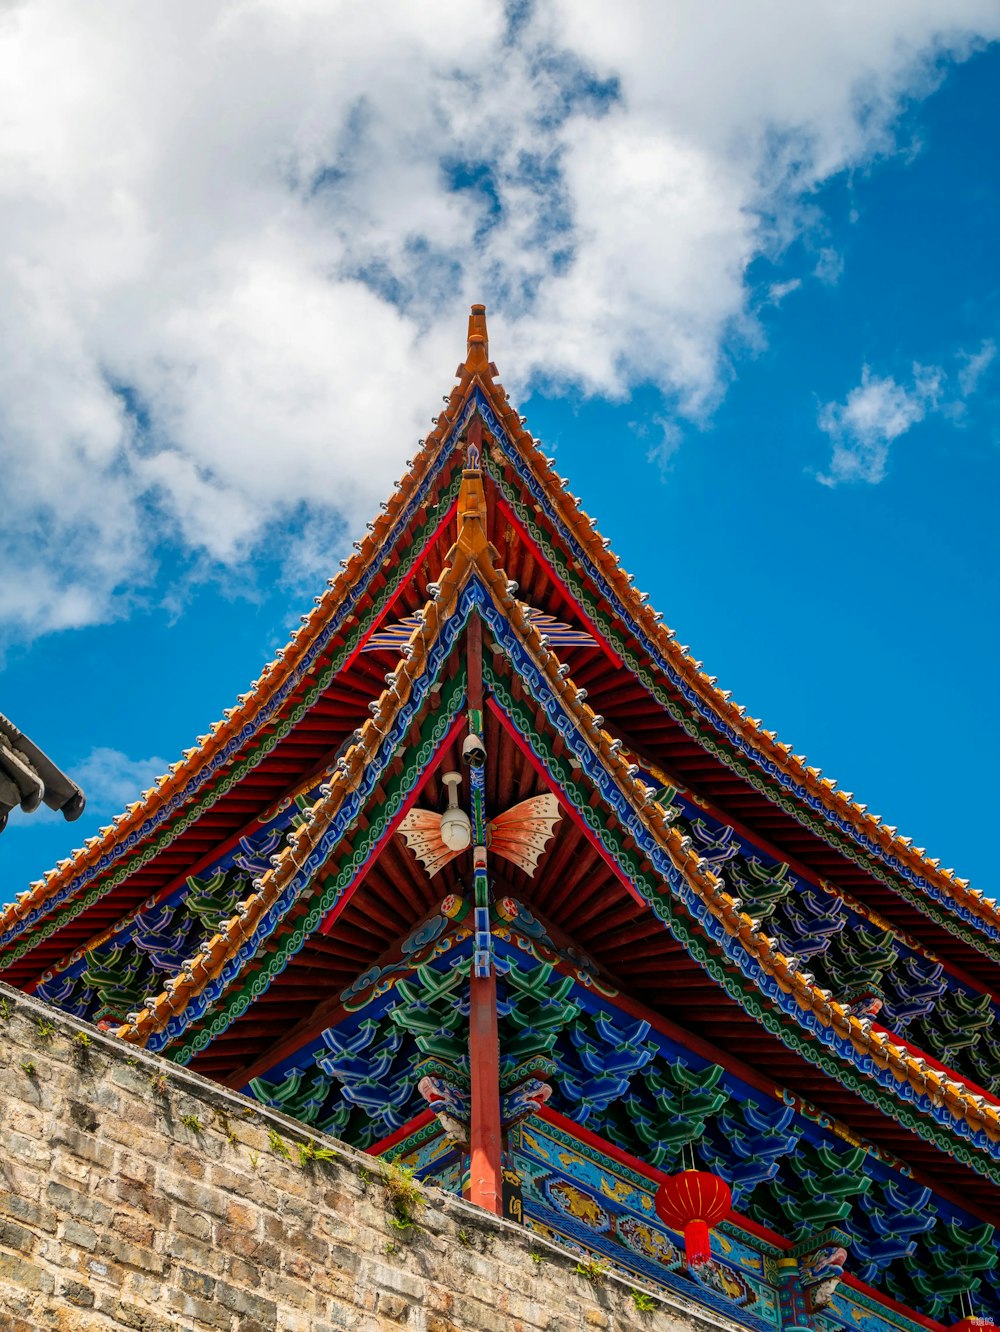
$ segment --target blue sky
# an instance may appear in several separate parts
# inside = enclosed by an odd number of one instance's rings
[[[102,825],[214,721],[280,645],[399,472],[461,354],[468,300],[488,302],[493,356],[538,436],[653,603],[737,700],[891,823],[991,893],[992,756],[1000,739],[990,697],[997,638],[1000,344],[999,49],[989,6],[893,5],[844,25],[832,5],[799,32],[793,6],[722,45],[697,5],[672,29],[656,5],[625,4],[614,32],[597,5],[482,6],[475,34],[453,33],[447,2],[388,37],[354,9],[334,44],[314,6],[263,6],[263,29],[209,6],[178,5],[171,18],[118,15],[121,53],[90,81],[86,43],[102,41],[58,5],[0,31],[0,57],[29,71],[5,96],[24,113],[0,133],[0,180],[7,200],[1,328],[0,455],[7,478],[0,707],[85,785],[91,803],[81,822],[15,817],[0,840],[0,898],[11,895]],[[419,74],[427,91],[403,109],[372,94],[371,71]],[[133,60],[152,47],[166,52],[163,89],[136,88]],[[169,95],[171,78],[188,81],[185,113]],[[107,147],[125,104],[133,122]],[[496,86],[475,82],[491,56]]]

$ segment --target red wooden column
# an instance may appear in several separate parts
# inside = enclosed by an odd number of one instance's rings
[[[499,1092],[499,1057],[496,1003],[496,975],[492,972],[488,978],[471,977],[470,1027],[471,1105],[470,1154],[470,1200],[498,1215],[502,1214],[501,1135]]]
[[[469,1199],[497,1215],[502,1214],[501,1130],[499,1079],[499,1053],[495,970],[491,961],[486,975],[475,975],[475,965],[470,978],[470,1074],[471,1080],[470,1171]],[[482,626],[478,615],[472,613],[467,631],[468,694],[470,721],[482,725],[483,703],[482,678]],[[486,852],[484,835],[473,839],[474,876],[477,881],[477,908],[488,907],[488,901],[478,899],[486,896]],[[485,816],[481,808],[475,824],[484,824]]]

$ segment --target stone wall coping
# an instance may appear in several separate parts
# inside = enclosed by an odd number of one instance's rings
[[[171,1089],[186,1093],[205,1105],[246,1122],[245,1111],[252,1109],[255,1124],[272,1128],[296,1144],[312,1144],[334,1154],[330,1159],[348,1167],[356,1174],[377,1168],[378,1159],[299,1121],[158,1055],[131,1045],[0,981],[0,1000],[6,1001],[9,1019],[18,1014],[38,1024],[39,1019],[53,1024],[57,1033],[72,1041],[80,1033],[86,1033],[88,1058],[99,1051],[116,1063],[142,1067],[153,1077],[165,1077]],[[501,1237],[520,1247],[544,1254],[546,1262],[553,1262],[575,1276],[579,1255],[537,1234],[431,1185],[420,1185],[427,1201],[465,1234],[471,1229]],[[657,1312],[642,1323],[653,1330],[662,1324],[661,1314],[682,1318],[697,1329],[720,1329],[724,1332],[746,1332],[745,1327],[668,1290],[623,1277],[609,1269],[592,1295],[599,1304],[605,1289],[627,1299],[634,1290],[649,1294],[657,1301]],[[289,1162],[289,1171],[297,1169]]]

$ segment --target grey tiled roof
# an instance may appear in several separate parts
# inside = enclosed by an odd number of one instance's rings
[[[76,820],[84,810],[85,798],[79,786],[57,768],[47,756],[4,715],[0,713],[0,831],[5,827],[10,810],[18,806],[30,814],[43,803],[52,809],[61,811],[67,820]]]

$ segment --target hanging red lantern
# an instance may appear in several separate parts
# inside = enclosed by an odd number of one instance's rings
[[[972,1315],[965,1317],[951,1326],[950,1332],[1000,1332],[1000,1328],[988,1318],[983,1318]]]
[[[732,1205],[731,1191],[725,1181],[709,1172],[689,1170],[677,1175],[667,1177],[659,1187],[654,1202],[657,1215],[671,1229],[683,1232],[688,1268],[698,1267],[710,1258],[709,1230],[725,1218]]]

